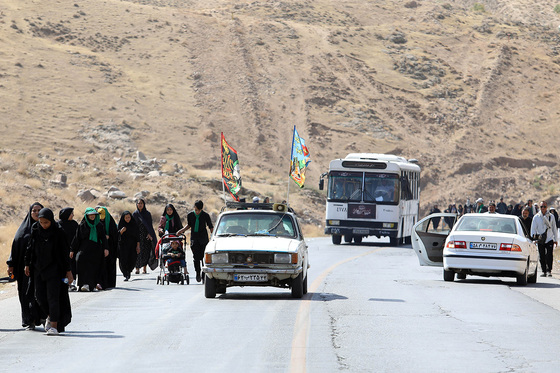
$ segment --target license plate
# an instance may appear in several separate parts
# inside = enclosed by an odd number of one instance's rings
[[[234,281],[239,282],[264,282],[268,281],[268,277],[267,274],[234,274]]]
[[[367,229],[353,229],[353,234],[361,234],[365,235],[369,234],[369,230]]]
[[[497,248],[497,244],[495,243],[485,243],[471,242],[470,244],[470,248],[473,249],[491,249],[495,250]]]

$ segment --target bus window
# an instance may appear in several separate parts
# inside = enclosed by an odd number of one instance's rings
[[[389,174],[380,174],[366,173],[364,183],[365,186],[364,191],[364,201],[369,202],[398,202],[398,191],[399,181],[397,175]]]
[[[327,199],[331,200],[346,201],[361,201],[362,195],[362,189],[363,173],[359,172],[331,172],[329,175],[329,182]]]

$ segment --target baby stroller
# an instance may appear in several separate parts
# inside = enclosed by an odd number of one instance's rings
[[[187,285],[190,283],[185,261],[186,257],[184,248],[186,247],[186,237],[183,235],[165,234],[158,242],[155,249],[155,254],[160,269],[160,273],[157,278],[157,284],[165,285],[166,281],[168,285],[171,282],[183,285],[186,281]],[[178,251],[177,247],[173,248],[173,243],[176,242],[179,244],[180,254],[171,252]],[[184,269],[186,273],[182,273]]]

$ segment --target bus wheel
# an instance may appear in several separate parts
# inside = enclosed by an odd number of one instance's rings
[[[352,241],[353,236],[350,234],[346,234],[348,235],[344,235],[344,241],[347,243],[351,243]]]
[[[390,237],[390,246],[398,246],[399,244],[400,238],[394,237]]]
[[[332,243],[336,245],[339,245],[341,242],[342,236],[340,235],[332,235]]]
[[[360,243],[362,242],[362,238],[364,237],[361,236],[354,236],[353,238],[355,243],[359,244]]]

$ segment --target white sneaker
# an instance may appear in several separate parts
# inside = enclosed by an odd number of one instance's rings
[[[35,330],[35,324],[33,323],[30,324],[24,329],[29,330]]]
[[[87,284],[83,285],[80,289],[81,292],[88,292],[90,291],[89,286],[90,285]]]
[[[57,329],[52,327],[48,329],[46,333],[48,335],[59,335],[59,333]]]
[[[45,330],[48,331],[51,327],[50,317],[47,317],[45,324]]]

